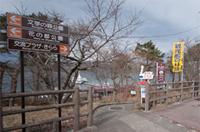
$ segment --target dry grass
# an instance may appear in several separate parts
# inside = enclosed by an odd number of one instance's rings
[[[58,117],[58,110],[56,109],[49,109],[47,110],[38,111],[32,112],[28,112],[24,115],[26,115],[26,123],[40,122],[41,121],[56,118]],[[21,125],[21,114],[17,114],[13,115],[3,116],[3,128],[10,127],[18,125]],[[127,95],[129,96],[127,98],[125,93],[117,93],[117,102],[115,103],[132,103],[137,101],[136,96]],[[42,125],[30,128],[29,131],[36,132],[38,131],[39,132],[41,131],[46,132],[52,131],[53,125],[54,124],[50,123],[48,124]],[[112,103],[112,94],[108,95],[110,96],[104,97],[100,100],[98,100],[94,99],[93,108],[103,104],[108,104]],[[69,119],[71,120],[66,120],[61,122],[62,126],[62,130],[68,130],[73,128],[73,119]],[[5,104],[4,103],[3,111],[21,109],[20,102],[20,100],[16,100],[16,102],[15,106],[11,107],[5,106]],[[62,108],[62,112],[61,116],[64,117],[62,116],[72,115],[73,113],[73,107],[69,106],[71,107],[66,107]],[[39,106],[39,103],[38,100],[35,104],[30,101],[31,100],[26,99],[26,108],[31,108]],[[87,117],[85,116],[80,118],[80,124],[82,128],[86,126],[87,124]],[[80,113],[86,113],[87,111],[87,105],[84,105],[80,107]],[[43,103],[40,106],[43,105],[49,105],[53,103],[51,102],[47,102],[39,100],[40,101]],[[21,130],[17,130],[13,132],[21,132]],[[5,103],[7,102],[5,101],[4,101]],[[29,101],[29,105],[28,103]]]

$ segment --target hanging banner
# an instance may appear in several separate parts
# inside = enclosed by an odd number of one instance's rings
[[[159,63],[158,61],[157,66],[157,82],[165,82],[165,63]]]
[[[182,67],[183,61],[182,63],[183,57],[183,51],[184,53],[183,49],[184,45],[183,42],[177,42],[179,43],[174,43],[173,50],[172,60],[173,72],[181,72],[182,71]]]

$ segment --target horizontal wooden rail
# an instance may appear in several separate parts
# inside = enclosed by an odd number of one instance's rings
[[[45,106],[39,106],[28,108],[18,109],[16,110],[2,111],[2,106],[1,104],[0,115],[0,131],[4,132],[8,131],[12,131],[15,130],[28,128],[39,125],[56,122],[62,123],[59,121],[61,121],[73,118],[73,127],[74,131],[76,131],[80,129],[80,125],[79,124],[80,120],[79,117],[86,116],[87,116],[87,126],[89,127],[93,125],[93,111],[92,113],[93,107],[93,98],[92,87],[88,87],[88,89],[80,89],[77,87],[73,88],[75,89],[62,90],[58,90],[40,91],[34,92],[18,93],[0,94],[0,104],[2,100],[2,99],[9,98],[25,97],[29,96],[46,95],[56,94],[73,93],[73,102],[68,103],[56,104]],[[69,106],[73,106],[73,115],[69,115],[64,117],[60,117],[60,114],[58,118],[50,119],[38,122],[36,122],[25,124],[15,126],[4,128],[3,127],[2,119],[3,117],[4,116],[16,114],[24,114],[28,112],[38,111],[43,110],[57,108],[66,107]],[[83,104],[87,104],[87,111],[89,112],[84,113],[80,113],[80,105],[85,105]],[[87,101],[82,101],[81,96],[83,96],[85,94],[80,92],[87,92],[86,97]],[[59,130],[61,127],[61,123],[59,126]],[[55,127],[55,125],[52,126]]]
[[[183,87],[183,89],[189,89],[194,87]]]
[[[15,114],[23,113],[27,112],[31,112],[36,111],[49,109],[63,107],[69,106],[73,106],[75,104],[73,103],[69,103],[65,104],[58,104],[46,106],[40,106],[32,108],[19,109],[15,110],[4,111],[2,112],[2,116],[10,115]]]
[[[166,92],[168,92],[166,90],[163,90],[159,91],[149,92],[149,94],[159,93]]]
[[[167,82],[162,84],[145,84],[145,111],[148,111],[150,107],[149,106],[149,102],[153,102],[153,107],[155,107],[156,102],[159,101],[160,101],[160,104],[164,102],[164,103],[168,105],[171,98],[171,102],[172,104],[175,96],[177,102],[178,101],[182,101],[188,99],[193,99],[199,97],[200,97],[200,94],[197,93],[200,92],[200,80],[196,81],[193,80],[193,81],[169,82],[171,83]],[[156,89],[157,90],[153,89],[155,88],[151,89],[151,86],[158,86],[162,85],[165,85],[165,89],[160,90]],[[175,88],[170,88],[170,86],[175,86]],[[153,97],[152,94],[155,94],[156,96],[157,97]],[[161,94],[156,94],[158,93],[163,93]],[[174,84],[178,84],[179,85],[174,85]],[[177,95],[172,95],[175,94],[176,94],[177,92]],[[155,90],[155,91],[153,91],[151,90]],[[197,84],[199,85],[196,85]],[[165,101],[162,101],[163,100]]]
[[[87,113],[84,113],[80,114],[80,117],[87,116],[89,115],[88,111]]]
[[[187,93],[183,93],[183,95],[188,94],[194,93],[192,92],[185,92]]]
[[[90,102],[88,101],[82,101],[81,100],[80,105],[88,104]]]
[[[193,81],[185,81],[182,83],[193,83]],[[195,81],[194,80],[194,82],[195,82]]]
[[[172,91],[181,90],[181,88],[176,88],[172,89],[169,89],[169,91]]]
[[[83,92],[88,92],[88,89],[81,89],[78,91]]]
[[[166,85],[166,83],[162,83],[156,84],[157,83],[154,84],[150,84],[150,86],[155,86]]]
[[[35,126],[49,123],[61,121],[70,119],[74,118],[73,115],[71,115],[69,116],[61,117],[52,119],[46,120],[39,122],[32,123],[21,125],[16,126],[12,127],[5,128],[4,127],[3,132],[11,131],[15,130],[22,129]]]
[[[167,97],[169,98],[179,96],[181,96],[181,94],[177,94],[179,95],[173,95]]]
[[[162,98],[152,99],[151,98],[150,102],[160,100],[168,98],[166,97],[160,97]]]
[[[30,96],[45,95],[55,94],[64,93],[74,93],[74,90],[53,90],[51,91],[40,91],[32,92],[20,93],[16,93],[2,94],[2,98],[1,96],[2,99],[9,98],[24,97]]]
[[[181,82],[171,82],[168,84],[181,84]]]

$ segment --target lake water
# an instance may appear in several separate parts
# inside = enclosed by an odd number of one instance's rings
[[[87,78],[89,84],[96,85],[100,85],[100,84],[93,73],[91,72],[83,72],[85,73],[80,73],[81,77],[83,77]],[[3,82],[2,91],[3,93],[7,93],[11,91],[11,76],[5,75],[4,74]],[[28,81],[31,82],[31,75],[27,73],[24,74],[25,78],[25,91],[33,91],[30,86],[31,85],[27,83]],[[21,90],[21,78],[19,74],[18,78],[17,87],[17,92],[20,92]],[[81,89],[86,88],[90,85],[87,84],[77,84],[76,86],[80,87]],[[166,74],[166,82],[171,82],[171,78],[169,74]],[[133,77],[137,82],[137,83],[139,82],[138,75],[132,75],[132,79]],[[109,85],[113,85],[113,81],[110,79],[108,79],[108,81]],[[126,80],[124,80],[123,82],[124,86],[126,84]],[[133,82],[130,81],[130,78],[129,80],[129,85],[133,83]],[[58,72],[54,73],[57,74],[57,73]],[[61,85],[62,87],[62,82]],[[117,80],[116,81],[117,83]]]

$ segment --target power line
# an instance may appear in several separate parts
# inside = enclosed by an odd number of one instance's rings
[[[160,35],[148,36],[131,36],[127,38],[150,38],[163,37],[167,37],[176,35],[185,33],[191,31],[200,27],[200,26],[196,26],[198,27],[195,27],[191,29],[180,32],[171,34],[164,35]]]
[[[176,35],[185,33],[191,31],[200,27],[200,25],[198,26],[197,26],[193,28],[180,32],[171,34],[164,35],[160,35],[148,36],[130,36],[126,38],[152,38],[163,37],[167,37]],[[71,34],[80,35],[87,35],[89,34],[85,34],[75,33],[71,32]],[[7,25],[4,23],[0,23],[0,25]]]

